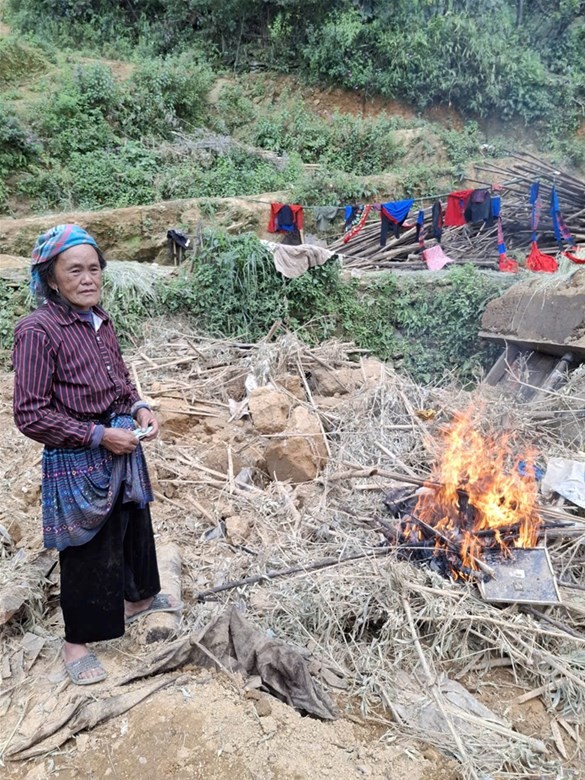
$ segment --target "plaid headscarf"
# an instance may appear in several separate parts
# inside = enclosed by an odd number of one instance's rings
[[[62,224],[53,227],[38,237],[32,252],[31,265],[31,277],[30,286],[31,292],[37,300],[41,300],[43,291],[37,267],[47,262],[66,250],[77,245],[88,244],[95,248],[99,255],[100,251],[94,238],[83,228],[75,224]]]
[[[32,266],[46,262],[55,257],[62,252],[74,246],[84,244],[88,244],[94,247],[98,252],[98,247],[96,241],[86,230],[79,226],[74,224],[62,224],[54,227],[38,237],[32,252]]]

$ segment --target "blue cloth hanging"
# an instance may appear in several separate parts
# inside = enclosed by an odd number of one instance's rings
[[[575,242],[562,216],[559,199],[554,184],[551,191],[550,213],[552,218],[554,232],[556,240],[562,245],[563,240],[571,246],[575,246]]]
[[[540,183],[537,181],[532,184],[530,188],[530,203],[532,207],[531,216],[532,242],[536,242],[537,238],[537,232],[536,234],[540,216],[541,203],[539,195],[539,191]]]
[[[405,200],[382,203],[381,206],[382,210],[390,221],[401,224],[406,218],[414,202],[414,199],[405,199]]]

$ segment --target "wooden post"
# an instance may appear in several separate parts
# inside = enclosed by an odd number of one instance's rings
[[[161,592],[166,593],[181,602],[181,561],[180,548],[173,542],[160,547],[157,551],[157,555],[161,585]],[[140,623],[141,632],[145,643],[148,644],[168,639],[176,635],[180,621],[180,613],[156,612],[145,617]]]

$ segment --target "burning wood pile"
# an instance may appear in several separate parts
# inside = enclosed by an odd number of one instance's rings
[[[473,426],[471,415],[470,411],[457,419],[446,437],[446,448],[430,480],[417,493],[415,504],[410,507],[387,496],[386,504],[391,511],[397,511],[401,518],[396,540],[400,545],[406,544],[409,549],[409,558],[433,559],[434,566],[444,574],[466,579],[487,574],[482,559],[485,549],[497,549],[505,553],[509,547],[532,547],[536,543],[541,522],[536,510],[537,483],[532,475],[523,477],[515,467],[508,473],[506,442],[497,438],[485,439]]]
[[[531,238],[529,191],[531,183],[539,181],[542,211],[538,234],[539,248],[544,252],[555,253],[560,250],[554,234],[548,207],[552,186],[555,186],[566,223],[577,244],[585,241],[585,181],[565,171],[560,170],[528,153],[510,155],[513,162],[505,168],[489,162],[475,166],[477,171],[487,174],[490,180],[502,182],[498,185],[502,203],[502,228],[508,251],[528,254]],[[408,228],[397,238],[388,240],[385,247],[380,246],[380,220],[377,215],[369,219],[360,233],[346,244],[341,238],[331,245],[330,249],[343,255],[345,267],[362,270],[375,270],[393,268],[416,270],[428,268],[422,256],[423,249],[417,240],[415,227]],[[491,225],[484,223],[443,229],[441,245],[448,256],[457,264],[471,263],[482,268],[498,269],[498,228],[495,222]],[[427,240],[426,248],[436,245],[436,240],[428,238],[431,219],[432,204],[429,200],[424,209]]]

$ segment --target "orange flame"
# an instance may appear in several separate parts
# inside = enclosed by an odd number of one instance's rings
[[[509,547],[532,547],[536,545],[541,522],[536,503],[538,486],[533,474],[536,453],[530,452],[515,458],[512,452],[509,435],[501,434],[482,435],[474,423],[474,409],[470,407],[465,413],[456,417],[445,437],[445,447],[441,458],[434,470],[429,486],[434,490],[425,491],[419,498],[414,515],[433,527],[457,546],[464,565],[476,569],[474,558],[481,558],[484,547],[496,546],[504,551]],[[526,463],[526,476],[521,476],[517,465],[521,459]],[[491,530],[491,534],[479,533]],[[444,547],[440,540],[437,545]]]

